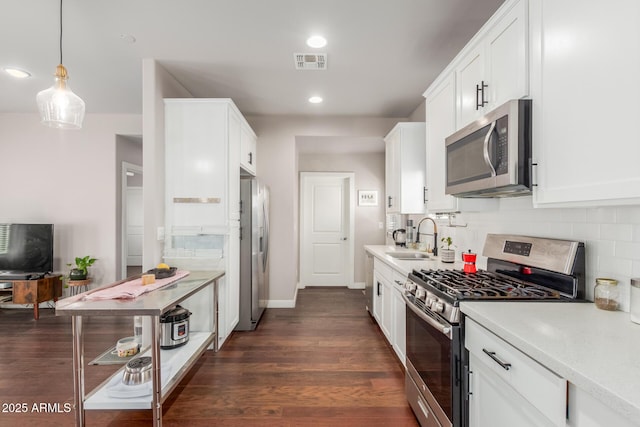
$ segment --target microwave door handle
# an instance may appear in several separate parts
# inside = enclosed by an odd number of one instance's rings
[[[492,177],[496,177],[496,171],[491,161],[489,153],[489,143],[494,131],[496,126],[496,121],[492,122],[489,130],[484,139],[483,152],[484,158],[486,165],[490,168]]]

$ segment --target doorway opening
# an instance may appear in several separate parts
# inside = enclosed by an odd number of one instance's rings
[[[121,265],[121,279],[142,273],[143,238],[144,228],[143,201],[142,181],[143,175],[143,170],[141,166],[122,161],[122,245],[121,252],[122,256]]]

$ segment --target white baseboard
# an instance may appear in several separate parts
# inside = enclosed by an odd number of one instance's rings
[[[296,305],[298,289],[296,287],[296,290],[294,296],[292,300],[269,300],[267,304],[267,308],[295,308]]]
[[[354,285],[347,287],[350,289],[365,289],[365,283],[363,282],[356,282],[352,284]]]

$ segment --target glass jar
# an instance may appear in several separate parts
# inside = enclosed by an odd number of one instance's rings
[[[619,305],[619,291],[617,285],[617,280],[608,278],[596,278],[596,285],[594,291],[594,300],[596,307],[605,310],[616,311]]]

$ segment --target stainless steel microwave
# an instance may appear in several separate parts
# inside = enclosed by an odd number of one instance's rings
[[[531,193],[531,100],[511,100],[472,123],[446,138],[446,186],[445,193],[459,197],[501,197],[525,195]]]

